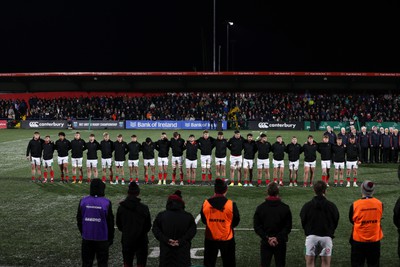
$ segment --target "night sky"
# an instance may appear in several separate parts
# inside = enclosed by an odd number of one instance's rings
[[[213,71],[213,19],[213,0],[125,1],[116,0],[102,1],[21,1],[0,2],[0,72],[84,71]],[[317,2],[299,1],[237,0],[216,0],[217,28],[216,51],[221,46],[220,71],[226,71],[227,22],[231,20],[235,24],[229,28],[229,70],[238,71],[301,71],[400,72],[400,30],[399,5],[397,1],[381,1],[373,5],[363,2],[348,4],[352,1],[321,1]]]

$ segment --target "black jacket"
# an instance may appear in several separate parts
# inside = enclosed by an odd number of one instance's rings
[[[171,138],[170,140],[170,144],[172,152],[172,154],[174,157],[178,157],[183,156],[183,152],[185,148],[184,144],[185,142],[185,140],[181,138],[175,139],[176,138]]]
[[[47,143],[45,141],[42,146],[43,152],[43,158],[44,160],[48,160],[53,159],[54,149],[55,147],[54,142],[51,141]]]
[[[126,199],[120,202],[117,212],[116,219],[116,223],[118,230],[122,232],[121,241],[123,248],[130,248],[137,249],[142,247],[148,243],[148,233],[151,228],[151,218],[148,206],[140,202],[140,199],[134,196],[129,195]]]
[[[214,143],[215,149],[215,157],[218,158],[225,158],[227,154],[226,152],[227,152],[228,141],[224,138],[222,139],[215,139]]]
[[[191,241],[196,234],[197,229],[194,217],[189,213],[184,210],[184,205],[183,201],[173,200],[168,200],[166,207],[166,210],[159,213],[153,223],[152,231],[156,239],[160,241],[160,259],[159,266],[183,267],[187,267],[191,266],[190,250],[191,248]],[[179,246],[174,247],[167,244],[169,239],[178,240]]]
[[[282,202],[280,198],[272,197],[268,197],[263,203],[258,206],[254,215],[253,220],[253,224],[255,232],[260,236],[261,242],[267,245],[268,243],[268,237],[275,237],[278,239],[278,243],[288,242],[288,235],[291,231],[292,225],[292,214],[289,206]]]
[[[269,154],[271,150],[271,144],[268,142],[257,141],[256,143],[257,145],[258,154],[257,158],[260,159],[267,159],[269,158]]]
[[[228,146],[227,146],[230,151],[232,156],[240,156],[242,155],[243,145],[244,141],[245,143],[245,139],[241,136],[240,138],[236,138],[234,137],[230,138],[228,142]]]
[[[295,144],[291,143],[286,146],[286,151],[284,152],[288,153],[288,155],[289,161],[294,162],[300,159],[300,155],[303,151],[303,149],[301,145],[297,143]]]
[[[148,143],[144,142],[143,141],[142,146],[143,159],[153,159],[155,158],[155,154],[154,152],[155,148],[155,144],[152,142]]]
[[[112,158],[112,154],[114,150],[114,145],[113,141],[109,140],[107,141],[103,140],[100,142],[101,150],[101,157],[104,159]]]
[[[115,141],[114,144],[114,157],[115,161],[125,161],[126,159],[126,154],[127,154],[129,150],[128,149],[128,144],[124,141],[118,142],[120,141]]]
[[[278,161],[283,160],[284,160],[285,149],[286,147],[284,142],[280,143],[278,142],[276,142],[272,145],[271,150],[273,153],[273,159]]]
[[[87,153],[87,159],[90,160],[94,160],[98,159],[97,152],[97,151],[101,149],[100,145],[97,140],[92,141],[94,142],[90,142],[90,141],[86,143]]]
[[[55,142],[55,149],[57,150],[59,158],[60,157],[64,157],[68,156],[68,152],[71,148],[71,144],[69,140],[66,139],[62,140],[61,140],[60,139]]]
[[[39,159],[42,155],[42,145],[44,142],[44,140],[39,138],[38,140],[35,140],[33,137],[29,142],[27,147],[26,156],[37,157],[39,157]]]
[[[155,147],[158,152],[158,157],[164,157],[164,158],[169,156],[169,150],[171,145],[170,141],[166,138],[165,139],[161,139],[155,142]]]
[[[195,141],[192,143],[188,141],[187,141],[185,145],[186,153],[186,159],[191,160],[197,160],[197,155],[199,144]]]
[[[317,153],[318,145],[314,140],[312,144],[309,144],[309,142],[308,142],[303,145],[304,157],[304,161],[307,162],[311,162],[315,161],[317,157]]]
[[[317,151],[321,154],[321,159],[322,161],[331,160],[332,158],[332,144],[328,142],[329,143],[320,142],[322,143],[318,143],[318,147]]]
[[[247,139],[243,144],[244,153],[243,158],[244,156],[244,159],[254,160],[256,152],[257,152],[257,146],[256,142],[252,140],[250,143]]]
[[[396,203],[394,208],[393,215],[393,221],[396,227],[397,227],[400,233],[400,198],[399,198]]]
[[[339,212],[336,206],[333,202],[328,201],[324,196],[315,196],[312,200],[304,204],[301,210],[300,215],[302,226],[304,230],[305,235],[329,236],[332,238],[334,237],[334,233],[338,225],[339,217]]]
[[[210,137],[209,136],[206,140],[204,137],[200,137],[197,141],[198,145],[199,143],[199,148],[201,152],[201,155],[211,155],[214,147],[214,142],[215,144],[214,138]]]
[[[358,161],[360,157],[360,149],[359,144],[355,143],[354,144],[348,143],[346,147],[346,157],[347,161]]]
[[[333,145],[332,147],[333,157],[333,161],[338,163],[345,162],[346,147],[344,145],[338,146],[340,145]]]
[[[136,141],[136,142],[131,141],[128,145],[129,154],[128,159],[131,160],[138,160],[139,158],[139,154],[142,150],[142,147],[140,143]]]
[[[73,139],[71,142],[71,158],[82,158],[83,156],[83,151],[86,150],[86,144],[84,140],[82,139]]]

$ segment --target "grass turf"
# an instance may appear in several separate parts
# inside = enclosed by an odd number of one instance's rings
[[[30,165],[25,158],[26,146],[34,131],[29,130],[1,130],[0,156],[2,154],[0,173],[0,198],[2,203],[0,207],[0,265],[15,266],[80,266],[80,248],[81,240],[75,219],[77,208],[80,198],[88,194],[90,187],[86,184],[59,184],[59,170],[55,168],[56,184],[39,184],[30,182]],[[392,222],[393,206],[399,195],[399,183],[397,177],[397,164],[378,164],[374,165],[360,165],[358,177],[360,181],[370,179],[377,182],[376,197],[384,203],[384,212],[382,224],[385,237],[382,241],[381,266],[400,266],[397,254],[397,230]],[[256,206],[262,202],[265,196],[265,187],[241,188],[235,186],[228,189],[228,197],[237,203],[241,217],[241,221],[235,233],[237,266],[259,266],[259,239],[252,229],[252,219]],[[335,236],[332,266],[350,266],[350,247],[348,242],[351,231],[351,225],[348,219],[348,210],[351,203],[360,197],[360,188],[331,188],[327,191],[327,198],[336,203],[340,212],[340,221]],[[201,187],[187,186],[154,186],[142,185],[140,199],[149,206],[153,220],[157,213],[164,210],[167,196],[179,188],[182,192],[187,210],[197,217],[203,200],[213,194],[213,188],[208,186]],[[301,228],[299,213],[302,205],[313,197],[313,189],[300,187],[294,188],[284,187],[280,190],[283,201],[290,205],[293,215],[293,229],[289,237],[287,256],[287,266],[304,266],[304,233]],[[201,265],[202,250],[196,248],[203,248],[204,226],[200,221],[198,225],[198,231],[192,243],[193,255],[192,265]],[[115,214],[119,201],[126,196],[127,186],[106,184],[106,196],[111,199]],[[114,244],[110,250],[110,266],[122,266],[122,258],[119,232],[117,229]],[[129,142],[131,133],[137,134],[140,142],[148,136],[157,141],[161,131],[142,131],[123,131],[125,141]],[[158,243],[150,231],[149,235],[150,245],[148,266],[158,266],[158,260],[155,256]],[[300,143],[304,142],[309,132],[281,131],[285,143],[290,142],[292,135],[297,135]],[[58,131],[41,129],[42,136],[49,134],[55,139]],[[185,131],[181,133],[185,139],[193,132],[199,138],[201,131]],[[275,141],[276,132],[271,131],[267,133],[270,143]],[[316,179],[322,177],[319,162],[317,160]],[[93,131],[99,141],[103,131]],[[112,141],[120,131],[110,131]],[[323,132],[313,132],[318,142]],[[82,131],[82,138],[87,139],[90,131]],[[67,138],[72,139],[74,131],[67,130]],[[299,181],[302,180],[302,164],[300,164]],[[225,131],[227,139],[234,134],[230,131]],[[288,181],[288,170],[285,168],[285,181]],[[201,172],[199,168],[197,180],[201,180]],[[216,132],[212,131],[210,136],[216,136]],[[172,136],[172,131],[168,131],[168,137]],[[219,259],[218,266],[223,266]],[[242,131],[243,136],[248,133]],[[258,131],[252,134],[258,135]]]

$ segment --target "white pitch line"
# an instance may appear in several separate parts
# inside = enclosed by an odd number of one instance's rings
[[[197,225],[201,218],[201,216],[199,213],[195,219],[195,221],[196,225]],[[198,227],[198,229],[199,229],[199,228]]]

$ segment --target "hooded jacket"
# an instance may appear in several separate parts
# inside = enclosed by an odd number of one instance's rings
[[[329,236],[334,239],[334,233],[338,225],[339,218],[339,214],[338,210],[336,206],[333,202],[328,201],[324,196],[315,196],[312,200],[304,204],[301,210],[300,215],[302,226],[304,230],[306,236],[310,235],[325,236]]]
[[[121,201],[118,208],[116,218],[116,224],[119,230],[122,234],[121,241],[123,247],[134,247],[139,248],[143,245],[148,244],[148,237],[147,233],[151,230],[151,218],[148,206],[140,202],[141,200],[135,196],[131,195],[128,195],[125,200]]]
[[[179,197],[174,199],[168,199],[166,207],[166,210],[159,213],[154,221],[152,230],[154,235],[160,242],[160,262],[159,266],[169,266],[173,267],[177,266],[182,267],[191,266],[190,250],[191,246],[191,241],[196,234],[197,229],[194,217],[189,213],[184,210],[184,203]],[[178,240],[179,242],[179,246],[172,246],[168,245],[169,239]]]
[[[292,225],[292,215],[289,206],[282,202],[280,198],[276,197],[267,197],[265,201],[257,207],[256,211],[253,218],[253,224],[255,232],[261,237],[261,242],[268,245],[268,237],[276,237],[279,243],[288,242],[288,235],[291,231]]]

